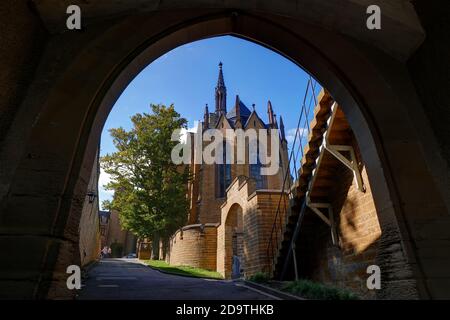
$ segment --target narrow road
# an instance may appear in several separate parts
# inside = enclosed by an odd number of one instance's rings
[[[194,278],[165,274],[141,264],[137,259],[104,259],[95,266],[89,271],[88,276],[82,283],[82,288],[77,298],[80,300],[104,299],[113,300],[125,300],[129,299],[136,300],[152,299],[159,300],[267,300],[271,297],[235,283],[231,281]]]

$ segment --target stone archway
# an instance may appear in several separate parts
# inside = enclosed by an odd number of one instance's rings
[[[430,246],[435,240],[429,231],[448,215],[448,180],[439,176],[439,170],[444,168],[432,133],[403,62],[419,43],[407,40],[421,33],[410,16],[387,11],[389,42],[371,40],[372,34],[360,29],[356,35],[345,29],[345,24],[336,24],[345,36],[331,30],[325,17],[297,16],[302,10],[291,10],[287,2],[271,3],[263,11],[237,3],[229,8],[212,1],[214,5],[200,4],[195,8],[180,8],[172,4],[162,10],[143,10],[133,16],[121,13],[108,20],[91,18],[85,33],[67,33],[50,37],[35,78],[11,124],[0,152],[3,161],[1,194],[2,246],[9,252],[33,252],[22,259],[15,254],[8,255],[9,263],[2,265],[2,273],[9,277],[2,280],[2,293],[20,297],[57,297],[70,295],[65,286],[67,264],[79,264],[77,228],[91,168],[102,127],[113,104],[129,82],[143,67],[166,52],[182,44],[217,35],[230,34],[251,40],[275,50],[310,71],[341,105],[357,137],[370,179],[383,233],[381,244],[386,249],[378,261],[385,271],[384,295],[388,297],[406,290],[418,290],[421,297],[437,297],[443,292],[433,288],[440,280],[429,273],[438,258],[416,251],[417,246]],[[356,22],[363,6],[358,4],[350,12]],[[448,247],[441,247],[443,257],[448,256]],[[314,6],[315,1],[302,1],[302,5]],[[406,41],[391,41],[404,34]],[[58,25],[57,21],[50,15],[50,25]],[[421,183],[410,186],[413,179],[420,179]],[[405,267],[412,272],[406,274],[401,272]],[[444,230],[440,236],[449,235]],[[48,4],[44,0],[42,10]]]
[[[224,269],[222,272],[225,278],[239,277],[241,273],[240,269],[244,269],[244,263],[245,259],[244,255],[243,210],[239,204],[235,203],[230,208],[227,214],[224,222],[223,243],[223,248],[218,248],[218,252],[223,250],[223,255],[217,255],[224,259],[223,263]]]

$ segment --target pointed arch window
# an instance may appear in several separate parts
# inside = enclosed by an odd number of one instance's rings
[[[217,198],[221,198],[225,197],[226,191],[226,190],[229,186],[231,183],[231,165],[227,163],[226,162],[226,143],[224,140],[223,145],[223,164],[216,164],[216,196]]]
[[[257,143],[257,163],[255,164],[250,164],[249,171],[250,177],[254,179],[256,184],[256,189],[259,190],[263,189],[267,189],[267,179],[265,175],[261,175],[261,171],[262,165],[260,160],[259,151],[259,143]]]

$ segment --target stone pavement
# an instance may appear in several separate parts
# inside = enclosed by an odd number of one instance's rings
[[[267,300],[272,298],[269,296],[227,280],[214,280],[179,276],[162,273],[156,270],[150,268],[142,264],[136,259],[104,259],[88,271],[88,277],[82,281],[82,288],[76,299],[83,300],[105,299],[112,300],[146,300],[148,299],[165,300]]]

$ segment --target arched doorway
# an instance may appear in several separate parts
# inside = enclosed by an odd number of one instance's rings
[[[223,248],[224,252],[224,262],[225,270],[224,274],[225,278],[237,278],[241,277],[245,268],[244,241],[243,216],[242,207],[237,203],[232,205],[228,212],[225,223],[224,236],[224,240],[225,247]]]
[[[413,273],[406,278],[389,270],[384,289],[388,293],[418,286],[421,297],[430,297],[429,284],[440,280],[424,272],[425,266],[436,262],[434,258],[423,257],[413,249],[420,237],[417,233],[423,212],[429,213],[428,219],[448,213],[445,201],[448,192],[437,181],[439,173],[427,163],[436,163],[433,152],[427,153],[430,128],[421,112],[419,103],[406,70],[397,58],[413,49],[405,50],[405,42],[397,42],[392,55],[380,50],[392,46],[375,41],[373,45],[356,43],[354,39],[331,31],[325,23],[310,24],[314,19],[299,20],[293,15],[278,16],[273,13],[288,12],[283,3],[269,6],[267,10],[258,12],[236,5],[236,10],[215,6],[216,10],[205,7],[194,10],[165,10],[120,18],[106,25],[101,23],[84,34],[68,34],[66,41],[54,36],[48,51],[43,57],[42,67],[15,120],[1,152],[8,155],[2,188],[1,201],[5,247],[14,252],[34,252],[19,262],[13,254],[4,273],[14,275],[1,286],[7,292],[14,289],[20,297],[56,297],[70,294],[65,287],[66,265],[79,263],[76,253],[78,240],[77,228],[90,170],[103,124],[114,102],[129,82],[144,66],[176,46],[196,40],[217,35],[228,34],[243,37],[272,48],[311,72],[341,105],[357,137],[372,185],[383,234],[381,241],[387,249],[383,257],[383,269],[396,270],[407,264]],[[410,180],[419,177],[421,182],[411,189]],[[56,67],[48,66],[55,56],[59,57]],[[426,201],[417,195],[430,194]],[[395,253],[388,249],[393,246],[398,249]],[[440,222],[436,219],[427,229]]]

